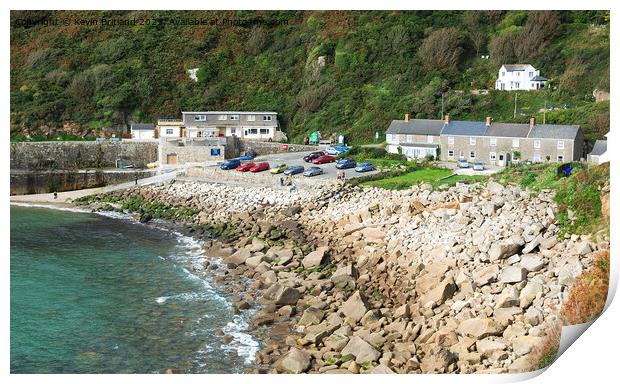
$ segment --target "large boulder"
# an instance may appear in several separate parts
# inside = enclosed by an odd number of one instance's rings
[[[310,366],[311,360],[311,355],[304,351],[296,348],[292,348],[280,362],[280,367],[283,371],[291,373],[301,373],[307,371]]]
[[[481,268],[473,272],[473,279],[477,287],[481,287],[490,283],[495,282],[498,276],[500,268],[498,264],[494,264]]]
[[[426,307],[433,308],[442,304],[448,299],[452,297],[455,292],[457,288],[452,277],[449,277],[438,283],[438,285],[420,297],[419,301],[422,306]]]
[[[320,324],[323,319],[325,314],[322,310],[312,307],[308,307],[304,312],[301,318],[298,323],[300,325],[315,325]]]
[[[327,247],[319,247],[318,249],[306,255],[302,261],[302,265],[306,268],[312,268],[318,266],[322,263],[325,256],[329,248]]]
[[[244,264],[246,260],[252,256],[252,252],[248,249],[246,248],[242,248],[237,251],[233,254],[224,260],[227,264],[231,264],[238,265]]]
[[[531,281],[521,290],[519,298],[519,304],[521,308],[527,308],[536,298],[538,294],[543,292],[543,287],[541,283]]]
[[[520,248],[520,244],[516,243],[511,240],[506,240],[494,243],[490,248],[488,252],[491,261],[495,261],[505,259],[517,253]]]
[[[501,335],[505,327],[489,318],[473,318],[461,322],[457,328],[457,333],[458,333],[464,336],[469,336],[478,339],[483,339],[489,336],[496,336]]]
[[[356,363],[373,362],[378,360],[381,355],[381,353],[368,343],[361,338],[357,336],[352,336],[349,341],[345,347],[341,352],[342,356],[350,355],[354,355]]]
[[[279,284],[273,284],[270,288],[266,290],[264,296],[266,299],[274,301],[275,305],[281,306],[288,305],[295,305],[301,296],[301,293],[297,289],[290,287],[286,287]]]
[[[574,283],[579,275],[583,272],[583,266],[579,260],[572,260],[567,263],[562,267],[560,269],[558,273],[558,282],[562,285],[570,285]]]
[[[456,356],[446,348],[437,347],[429,353],[425,355],[420,364],[420,367],[423,373],[431,373],[435,372],[442,373],[446,372],[446,371],[451,364],[456,362]]]
[[[540,256],[532,255],[524,255],[521,259],[520,264],[523,268],[527,269],[530,272],[535,272],[541,270],[545,264],[545,262]]]
[[[524,280],[527,276],[527,270],[524,268],[516,266],[508,266],[502,270],[500,277],[500,282],[505,284],[518,283]]]
[[[342,312],[346,317],[350,318],[356,322],[362,319],[362,318],[370,308],[370,306],[368,302],[364,296],[360,291],[356,291],[342,306]]]
[[[330,279],[334,284],[339,285],[345,285],[350,282],[354,282],[357,278],[357,271],[352,264],[348,264],[337,269],[332,275]]]

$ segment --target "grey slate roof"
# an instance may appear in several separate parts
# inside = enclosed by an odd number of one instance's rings
[[[131,129],[132,131],[137,130],[154,130],[155,128],[154,124],[131,124]]]
[[[538,124],[533,127],[528,136],[528,138],[556,139],[562,139],[573,140],[576,138],[580,128],[578,125],[553,125],[549,124],[539,125]]]
[[[508,72],[519,71],[524,71],[528,64],[504,64],[504,66]]]
[[[469,121],[450,121],[449,124],[445,125],[441,135],[460,136],[484,136],[487,129],[485,122]]]
[[[541,76],[535,76],[531,79],[529,80],[533,81],[546,81],[547,79]]]
[[[393,120],[388,128],[386,133],[391,134],[404,134],[427,135],[439,136],[444,125],[444,120],[438,120],[416,119],[412,119],[407,122],[403,120]]]
[[[494,123],[489,127],[488,127],[485,133],[485,136],[498,137],[503,137],[526,138],[530,130],[529,124],[503,123]]]
[[[603,154],[607,151],[607,140],[596,140],[596,141],[592,150],[588,155],[599,156]]]

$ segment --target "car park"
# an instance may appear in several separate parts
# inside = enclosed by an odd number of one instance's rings
[[[469,163],[464,159],[459,159],[457,163],[457,166],[460,168],[469,168]]]
[[[236,170],[242,172],[246,172],[250,170],[251,168],[255,166],[255,163],[253,162],[244,162],[237,167]]]
[[[352,159],[346,158],[337,161],[336,166],[337,169],[344,169],[355,168],[357,165],[356,161]]]
[[[323,174],[323,170],[319,167],[310,167],[305,171],[304,170],[303,175],[307,177],[310,177],[319,175]]]
[[[311,161],[321,156],[323,156],[327,154],[323,151],[315,151],[317,152],[313,152],[303,157],[303,160],[306,162],[313,162]]]
[[[295,165],[293,166],[289,166],[283,173],[288,176],[297,174],[302,173],[306,170],[305,169],[304,166],[299,165]]]
[[[375,170],[374,165],[371,163],[360,163],[355,169],[356,172],[366,172]]]
[[[324,155],[313,159],[312,162],[314,164],[323,164],[333,162],[335,161],[335,157],[330,155]]]
[[[241,161],[238,159],[231,159],[225,161],[220,165],[220,169],[225,170],[229,170],[234,169],[241,165]]]
[[[249,169],[250,172],[254,173],[264,171],[269,169],[270,167],[269,163],[267,162],[259,162]]]
[[[270,172],[273,174],[277,174],[285,172],[288,168],[289,167],[285,164],[279,164],[272,168],[271,168]]]
[[[485,169],[484,164],[485,163],[481,162],[477,161],[479,162],[475,162],[473,168],[474,171],[483,171]]]

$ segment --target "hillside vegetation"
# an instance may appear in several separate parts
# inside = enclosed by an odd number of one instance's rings
[[[444,96],[444,111],[456,119],[481,119],[490,115],[497,121],[526,121],[545,106],[559,108],[546,116],[547,122],[583,124],[589,139],[599,138],[609,127],[609,103],[593,103],[592,89],[609,90],[609,11],[455,11],[377,12],[343,11],[212,12],[204,11],[15,11],[11,13],[11,133],[13,140],[59,136],[64,139],[99,134],[103,128],[121,130],[133,122],[153,122],[158,118],[179,118],[181,110],[272,110],[279,113],[281,125],[292,141],[300,141],[312,131],[345,133],[352,142],[372,142],[375,132],[384,133],[391,119],[400,118],[407,112],[418,118],[440,118],[442,92]],[[492,89],[500,63],[528,62],[539,68],[542,75],[552,80],[551,91],[519,92],[516,117],[514,113],[514,94],[493,92],[478,96],[470,95],[470,89]],[[188,18],[262,20],[268,23],[237,26],[207,25],[175,25],[176,21]],[[128,20],[144,18],[149,23],[117,26],[77,25],[76,21],[105,19]],[[189,77],[186,70],[199,67],[197,83]]]

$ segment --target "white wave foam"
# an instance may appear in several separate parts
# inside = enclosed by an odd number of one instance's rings
[[[252,364],[259,349],[259,342],[251,335],[245,332],[250,327],[243,317],[239,315],[235,315],[232,322],[230,322],[224,327],[222,329],[225,333],[233,337],[233,341],[228,344],[222,345],[220,349],[227,350],[235,350],[239,356],[244,358],[244,362],[247,364]]]
[[[26,202],[12,202],[9,204],[16,206],[32,208],[43,208],[56,210],[73,212],[80,213],[91,213],[91,211],[82,208],[72,207],[67,207],[50,204],[24,203]]]

